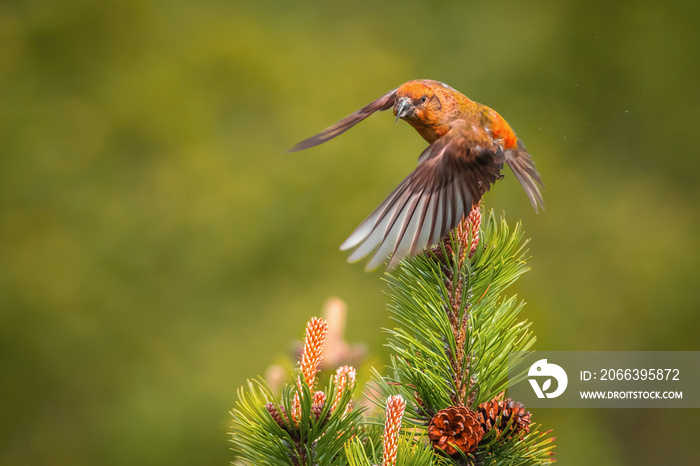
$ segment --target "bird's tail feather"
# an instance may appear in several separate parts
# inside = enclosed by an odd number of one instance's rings
[[[544,186],[542,180],[535,167],[531,157],[521,140],[518,140],[517,146],[517,150],[510,150],[505,152],[505,160],[523,187],[535,211],[538,212],[538,206],[544,210],[544,203],[540,188]]]

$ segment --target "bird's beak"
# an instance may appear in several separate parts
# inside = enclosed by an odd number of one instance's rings
[[[396,121],[398,124],[398,119],[405,117],[410,111],[413,105],[411,99],[407,97],[403,97],[398,100],[395,106]]]

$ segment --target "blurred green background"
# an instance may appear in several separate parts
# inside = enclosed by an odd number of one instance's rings
[[[236,388],[283,356],[327,297],[334,294],[348,302],[347,340],[366,343],[379,368],[386,359],[380,327],[389,325],[381,272],[366,274],[360,264],[348,265],[338,244],[414,166],[425,143],[409,126],[380,113],[329,145],[290,155],[282,151],[411,78],[437,78],[501,112],[527,144],[545,180],[547,210],[537,216],[510,171],[486,198],[486,206],[523,222],[530,244],[532,270],[511,289],[528,302],[522,316],[532,321],[541,350],[699,350],[700,205],[700,86],[698,3],[627,1],[462,2],[178,1],[3,0],[0,9],[0,465],[224,465],[231,461],[227,433]],[[695,463],[694,445],[700,426],[696,410],[569,410],[535,410],[534,418],[555,431],[561,465],[643,465]]]

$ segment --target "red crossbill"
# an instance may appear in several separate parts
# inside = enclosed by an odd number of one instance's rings
[[[529,154],[510,126],[497,112],[482,104],[473,101],[448,85],[433,80],[416,80],[405,83],[318,134],[295,145],[289,151],[303,150],[325,142],[343,133],[375,112],[392,108],[397,121],[402,118],[413,127],[430,145],[419,155],[417,168],[404,179],[373,213],[369,215],[341,245],[340,250],[356,248],[347,259],[352,262],[374,253],[366,267],[367,271],[376,268],[390,255],[389,269],[393,267],[404,257],[413,255],[437,243],[453,229],[481,198],[494,182],[502,177],[501,172],[504,162],[509,166],[525,190],[535,210],[544,203],[539,188],[542,182]]]

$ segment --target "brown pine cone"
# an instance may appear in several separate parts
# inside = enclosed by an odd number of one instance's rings
[[[495,428],[498,435],[503,433],[511,419],[513,420],[509,430],[511,435],[518,434],[522,432],[528,433],[531,419],[530,413],[526,411],[524,405],[509,398],[504,400],[494,398],[493,400],[480,404],[477,410],[480,422],[485,432]]]
[[[503,415],[501,424],[503,429],[504,429],[512,417],[513,421],[511,427],[515,435],[521,432],[528,433],[530,432],[529,425],[531,421],[531,416],[530,412],[526,411],[525,407],[522,403],[514,401],[511,399],[507,399],[501,402]]]
[[[325,403],[321,402],[323,403],[313,404],[311,409],[313,417],[318,421],[321,417],[321,415],[325,405]],[[330,412],[327,414],[330,415]],[[324,419],[325,423],[326,419]]]
[[[273,419],[281,428],[285,429],[286,427],[281,415],[279,411],[280,409],[284,412],[284,407],[280,406],[278,407],[272,403],[266,403],[265,407]]]
[[[482,403],[478,406],[477,411],[479,414],[481,424],[485,432],[489,432],[492,428],[497,427],[498,417],[500,415],[501,409],[499,405],[500,401],[496,398],[493,400]]]
[[[453,406],[440,411],[432,418],[428,427],[428,435],[434,447],[442,450],[447,454],[451,456],[458,454],[459,450],[465,453],[470,453],[474,451],[484,435],[484,431],[481,425],[478,414],[464,407],[459,407]]]

